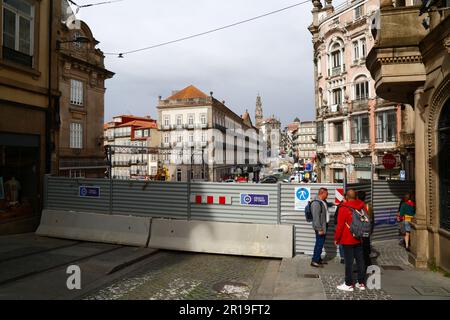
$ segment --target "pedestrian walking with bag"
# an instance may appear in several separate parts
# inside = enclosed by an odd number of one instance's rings
[[[345,282],[336,288],[340,290],[350,292],[354,291],[355,287],[361,290],[365,290],[365,274],[366,269],[364,263],[362,242],[362,238],[369,235],[371,226],[369,218],[364,209],[366,203],[356,198],[356,193],[352,188],[346,192],[347,201],[340,210],[338,217],[338,224],[335,233],[335,245],[343,244],[345,260]],[[353,263],[356,259],[357,268],[358,268],[358,280],[355,286],[353,279]]]
[[[371,207],[366,201],[366,192],[362,190],[361,190],[357,192],[357,199],[363,202],[364,202],[364,209],[362,210],[365,210],[369,218],[371,225],[371,230],[369,236],[362,238],[363,252],[364,261],[366,268],[372,264],[370,256],[371,254],[371,243],[370,239],[372,234],[373,234],[374,226],[375,224],[373,211]]]
[[[407,251],[410,251],[410,236],[411,228],[410,223],[415,215],[415,211],[414,192],[413,194],[412,192],[408,194],[408,198],[405,197],[405,201],[404,202],[401,206],[399,215],[403,225],[404,235],[404,239],[405,247]]]
[[[325,188],[321,188],[316,199],[309,204],[312,216],[312,226],[315,232],[316,236],[316,240],[314,249],[314,253],[312,259],[311,266],[320,268],[327,262],[322,261],[321,256],[325,242],[326,235],[327,229],[327,220],[328,206],[326,202],[325,202],[328,196],[328,190]]]
[[[334,217],[334,225],[337,226],[338,224],[338,218],[340,210],[345,203],[347,201],[345,197],[343,199],[337,206]],[[340,263],[343,264],[345,263],[344,254],[343,244],[339,244],[338,246],[340,258]]]

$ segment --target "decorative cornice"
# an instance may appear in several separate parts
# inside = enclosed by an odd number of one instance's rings
[[[416,55],[412,56],[405,56],[387,57],[383,57],[377,58],[377,62],[378,62],[384,65],[389,64],[405,64],[418,63],[422,63],[422,56],[420,55]]]

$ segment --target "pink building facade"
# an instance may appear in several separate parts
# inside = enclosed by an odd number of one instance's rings
[[[411,106],[388,101],[378,98],[374,89],[375,83],[365,65],[366,56],[374,44],[371,27],[372,20],[378,12],[380,0],[350,0],[334,8],[331,0],[324,2],[313,0],[313,23],[308,27],[313,37],[314,57],[315,100],[317,128],[317,169],[320,181],[325,182],[354,182],[371,179],[372,175],[376,180],[401,179],[403,170],[406,174],[406,180],[414,180],[414,133],[413,112]],[[395,168],[388,170],[383,167],[382,159],[387,154],[392,154],[396,159]]]

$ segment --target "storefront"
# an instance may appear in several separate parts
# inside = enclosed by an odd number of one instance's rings
[[[356,181],[365,180],[371,180],[371,168],[372,158],[370,157],[355,157],[354,162],[354,177]]]
[[[17,219],[29,217],[38,212],[40,206],[39,201],[40,149],[40,135],[4,133],[0,133],[0,224]]]

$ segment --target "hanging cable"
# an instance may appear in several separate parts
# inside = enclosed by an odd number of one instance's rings
[[[306,3],[308,3],[312,0],[306,0],[301,2],[273,11],[257,16],[244,20],[231,24],[210,30],[192,35],[177,39],[146,47],[134,50],[122,52],[111,53],[111,52],[103,54],[108,55],[114,55],[120,58],[124,58],[124,56],[130,54],[148,50],[179,42],[183,41],[202,36],[208,34],[223,30],[229,28],[256,20],[271,15],[284,11],[288,10]]]

